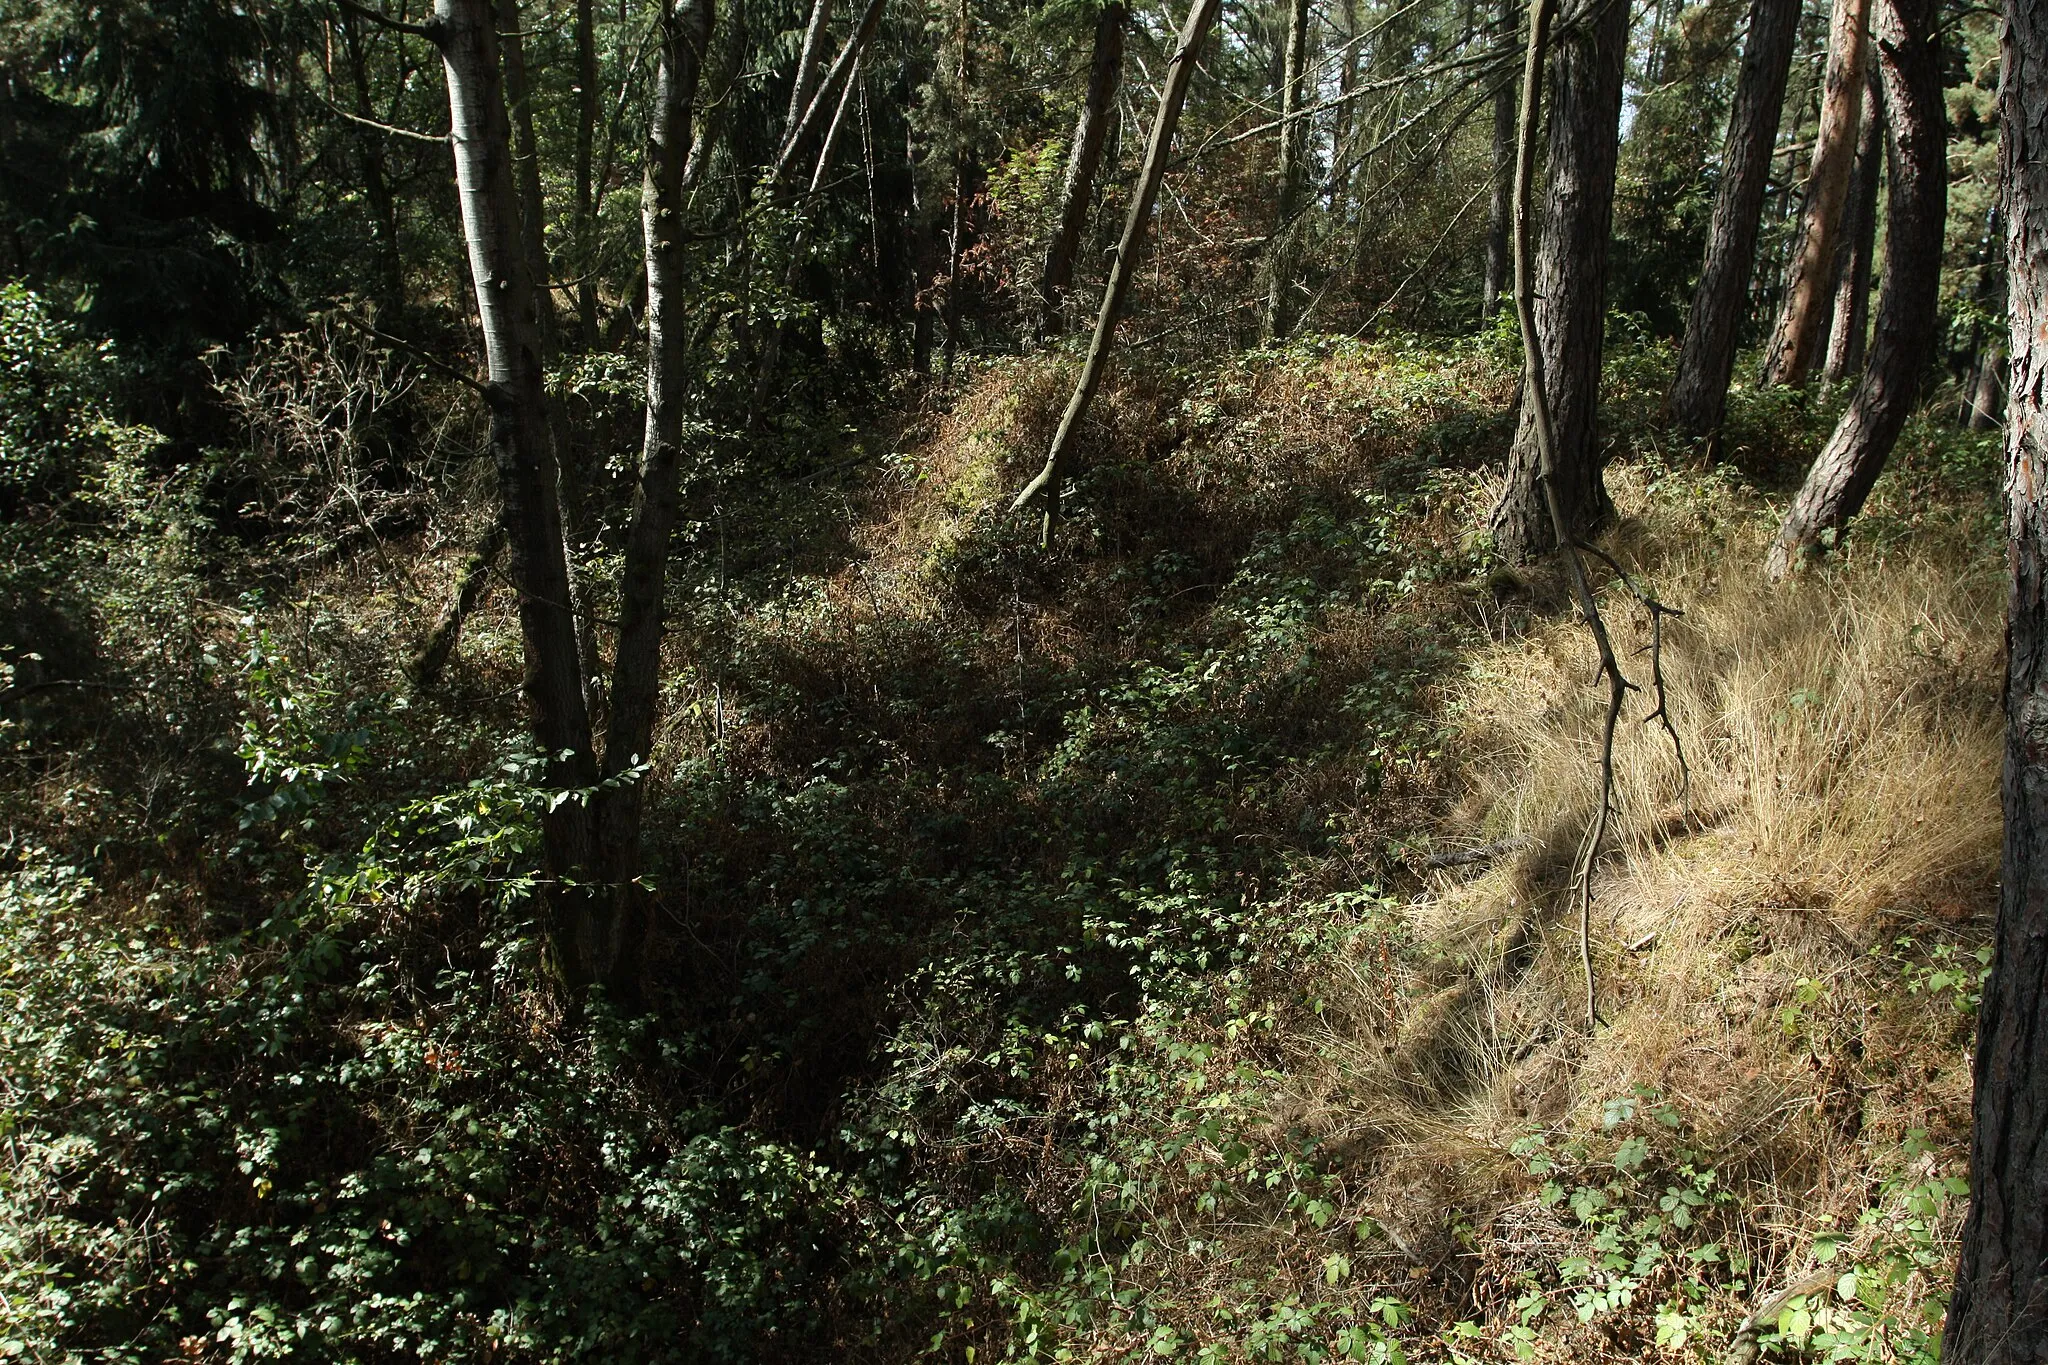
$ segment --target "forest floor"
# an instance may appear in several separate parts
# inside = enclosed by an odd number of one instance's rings
[[[1569,871],[1595,805],[1604,689],[1555,575],[1501,569],[1484,538],[1513,367],[1488,347],[1327,341],[1187,368],[1132,363],[1105,391],[1051,548],[1003,508],[1050,438],[1068,368],[1050,357],[977,364],[944,399],[837,437],[827,476],[708,481],[680,558],[667,725],[656,754],[650,874],[662,911],[654,1015],[567,1029],[536,977],[529,890],[534,802],[516,735],[517,625],[501,592],[471,626],[445,692],[406,699],[396,673],[417,601],[453,577],[460,536],[321,567],[289,593],[214,611],[174,734],[144,705],[91,725],[40,712],[19,722],[7,873],[9,1206],[0,1219],[0,1328],[49,1357],[111,1343],[230,1355],[804,1359],[1615,1360],[1718,1358],[1739,1341],[1790,1358],[1931,1361],[1960,1208],[1972,1028],[1997,880],[2001,580],[1991,442],[1917,419],[1847,546],[1787,586],[1762,580],[1774,509],[1826,430],[1831,408],[1738,392],[1728,463],[1708,470],[1667,449],[1653,417],[1667,356],[1625,348],[1607,378],[1615,504],[1600,595],[1634,683],[1583,945]],[[248,777],[243,797],[170,809],[171,767],[197,754]],[[1654,624],[1618,573],[1682,614]]]

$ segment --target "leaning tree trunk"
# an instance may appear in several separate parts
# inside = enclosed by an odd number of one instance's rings
[[[1168,155],[1203,42],[1220,6],[1220,0],[1193,0],[1164,75],[1159,103],[1148,140],[1136,187],[1113,259],[1088,350],[1072,396],[1057,429],[1044,466],[1011,504],[1015,512],[1041,497],[1045,499],[1044,536],[1047,540],[1058,511],[1059,485],[1083,420],[1104,375],[1115,331],[1134,275],[1144,236],[1164,175]]]
[[[1061,333],[1064,296],[1072,285],[1077,253],[1087,222],[1096,177],[1122,67],[1128,11],[1121,0],[1110,0],[1099,12],[1095,29],[1089,78],[1066,164],[1058,223],[1044,259],[1039,282],[1039,335],[1044,340]]]
[[[1879,190],[1884,154],[1884,119],[1882,86],[1874,64],[1869,73],[1863,126],[1845,208],[1838,284],[1823,381],[1832,387],[1860,369],[1866,358],[1870,288],[1873,277]]]
[[[547,757],[543,780],[558,793],[588,789],[596,780],[590,721],[583,698],[553,451],[549,433],[534,288],[524,259],[494,10],[491,0],[438,0],[428,31],[444,57],[461,216],[485,349],[491,449],[496,468],[513,585],[518,593],[524,661],[523,689],[534,741]],[[592,863],[592,829],[585,806],[574,799],[558,801],[543,818],[543,861],[556,890],[549,898],[553,937],[562,968],[572,988],[590,982],[588,898],[566,892],[560,884],[585,879]]]
[[[1868,17],[1872,0],[1835,0],[1831,21],[1829,53],[1821,113],[1782,309],[1765,361],[1764,376],[1767,383],[1796,385],[1804,383],[1818,357],[1834,291],[1836,246],[1855,155],[1865,76]]]
[[[1602,478],[1595,428],[1601,360],[1606,267],[1611,224],[1629,11],[1625,0],[1574,0],[1558,26],[1564,34],[1548,63],[1553,100],[1548,139],[1549,187],[1536,264],[1537,321],[1549,410],[1555,437],[1553,489],[1573,534],[1581,534],[1604,522],[1612,509]],[[1497,550],[1511,563],[1527,563],[1557,545],[1545,491],[1535,404],[1523,401],[1503,495],[1491,518]]]
[[[1939,276],[1946,205],[1945,127],[1936,21],[1939,0],[1878,0],[1875,26],[1884,86],[1891,162],[1887,239],[1874,341],[1860,386],[1789,510],[1768,559],[1769,573],[1778,578],[1811,553],[1838,540],[1871,489],[1913,405],[1936,338]]]
[[[1284,339],[1293,329],[1296,245],[1307,150],[1307,121],[1301,112],[1309,102],[1307,52],[1311,8],[1308,0],[1291,0],[1283,61],[1282,106],[1277,173],[1277,205],[1267,264],[1267,293],[1261,329],[1266,341]]]
[[[1481,320],[1491,320],[1497,311],[1512,268],[1510,243],[1516,128],[1516,93],[1512,82],[1504,78],[1492,97],[1492,177],[1485,271],[1482,288]],[[1498,18],[1499,39],[1504,51],[1513,51],[1517,45],[1517,0],[1501,0]]]
[[[2008,0],[2000,106],[2011,352],[2006,435],[2010,580],[2004,781],[2004,853],[1991,969],[1980,1008],[1976,1049],[1970,1209],[1964,1226],[1957,1282],[1949,1307],[1941,1359],[1951,1365],[2035,1365],[2048,1361],[2048,0]]]
[[[684,171],[691,143],[691,115],[712,20],[711,0],[701,0],[682,13],[665,3],[643,182],[642,212],[647,294],[647,407],[643,451],[621,574],[620,623],[602,772],[611,785],[603,799],[601,833],[604,879],[613,903],[604,919],[597,972],[616,996],[634,998],[648,926],[644,897],[636,886],[647,762],[658,708],[667,558],[678,505],[680,452],[687,395],[684,367],[689,302],[684,294]]]
[[[1723,167],[1704,263],[1688,319],[1668,408],[1673,421],[1690,434],[1712,438],[1721,426],[1742,323],[1749,305],[1749,287],[1774,148],[1802,6],[1799,0],[1753,0],[1740,75],[1724,146]]]

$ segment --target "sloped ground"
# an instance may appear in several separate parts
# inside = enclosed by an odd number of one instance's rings
[[[1653,420],[1664,357],[1631,349],[1609,367],[1616,561],[1673,608],[1660,659],[1688,773],[1633,697],[1588,935],[1601,1023],[1589,1031],[1568,868],[1591,809],[1601,690],[1554,576],[1500,571],[1482,537],[1513,368],[1486,348],[1327,341],[1180,370],[1131,359],[1104,394],[1053,549],[1003,509],[1050,439],[1069,366],[1046,356],[982,367],[946,402],[845,435],[812,473],[701,480],[678,557],[669,692],[649,824],[661,925],[657,1017],[568,1029],[543,989],[527,887],[537,806],[515,736],[516,630],[502,592],[475,621],[444,692],[403,696],[407,626],[446,590],[460,536],[325,566],[285,595],[179,618],[174,673],[129,650],[104,706],[17,717],[0,919],[8,949],[0,1333],[35,1352],[445,1360],[1621,1360],[1718,1358],[1749,1311],[1802,1286],[1759,1336],[1763,1349],[1885,1361],[1925,1357],[1958,1207],[1970,1029],[1995,876],[1999,571],[1985,441],[1917,424],[1843,556],[1784,589],[1759,579],[1774,495],[1671,457]],[[1734,447],[1749,478],[1795,475],[1829,418],[1770,393],[1738,396]],[[1603,602],[1627,651],[1649,639],[1634,599],[1604,570]],[[175,600],[223,600],[193,557]],[[186,772],[175,804],[123,775]]]

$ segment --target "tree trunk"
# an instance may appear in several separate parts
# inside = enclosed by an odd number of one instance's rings
[[[398,239],[398,219],[395,199],[383,156],[382,133],[361,126],[357,130],[362,147],[365,192],[371,208],[376,244],[378,301],[393,312],[402,311],[404,304],[403,258]],[[355,13],[343,8],[340,12],[340,23],[351,71],[354,101],[359,117],[374,119],[367,65]]]
[[[1492,178],[1486,260],[1481,303],[1481,321],[1489,321],[1496,315],[1512,269],[1510,243],[1516,124],[1516,95],[1512,82],[1504,80],[1492,98]],[[1517,47],[1517,0],[1501,0],[1498,18],[1499,40],[1505,50]],[[1795,6],[1797,0],[1783,0]]]
[[[1967,416],[1967,425],[1970,430],[1990,430],[1998,424],[2004,384],[2005,348],[2002,338],[1995,336],[1987,342],[1979,363]]]
[[[687,397],[684,368],[688,312],[683,286],[683,175],[691,142],[691,115],[712,20],[711,0],[702,0],[682,13],[665,4],[643,183],[642,215],[647,287],[647,407],[642,459],[621,572],[620,622],[602,772],[614,784],[603,797],[601,834],[605,884],[614,899],[597,970],[616,997],[635,998],[648,927],[643,897],[636,886],[646,777],[633,771],[649,758],[658,708],[667,558],[678,505],[680,448]]]
[[[1311,10],[1309,0],[1291,0],[1283,61],[1282,92],[1282,122],[1279,131],[1276,211],[1267,264],[1267,296],[1260,327],[1266,341],[1283,340],[1291,333],[1294,323],[1294,282],[1296,247],[1308,142],[1307,118],[1298,116],[1309,102],[1307,55]]]
[[[1875,19],[1883,80],[1891,164],[1887,241],[1874,340],[1862,380],[1844,415],[1789,510],[1767,563],[1772,577],[1780,577],[1813,552],[1839,539],[1874,483],[1914,403],[1936,338],[1939,276],[1946,205],[1944,111],[1935,23],[1937,0],[1878,0]]]
[[[485,349],[491,449],[496,467],[513,584],[518,592],[524,663],[523,689],[534,741],[547,758],[543,780],[557,792],[585,791],[596,779],[590,722],[582,693],[555,466],[549,433],[534,290],[523,255],[494,7],[490,0],[438,0],[428,31],[444,58],[461,217]],[[543,818],[543,862],[554,888],[548,899],[556,952],[572,989],[591,981],[588,901],[560,885],[587,877],[593,853],[591,823],[583,803],[561,800]]]
[[[521,217],[521,244],[535,292],[534,299],[545,364],[559,353],[558,325],[550,284],[551,270],[545,243],[546,209],[541,177],[529,76],[524,55],[518,0],[498,0],[498,15],[505,94],[512,131]]]
[[[1872,0],[1835,0],[1831,19],[1828,62],[1821,112],[1781,313],[1765,360],[1764,382],[1795,386],[1804,383],[1817,358],[1833,294],[1836,245],[1855,156],[1865,77],[1868,17]]]
[[[1161,95],[1138,178],[1109,273],[1087,355],[1043,468],[1015,499],[1011,510],[1019,510],[1043,495],[1045,502],[1045,533],[1048,538],[1058,509],[1059,484],[1082,422],[1103,377],[1116,328],[1134,275],[1144,236],[1162,182],[1171,145],[1203,42],[1220,6],[1220,0],[1193,0],[1162,82]]]
[[[409,663],[408,672],[416,689],[427,690],[436,686],[458,642],[463,625],[481,601],[488,586],[490,571],[505,545],[505,526],[501,519],[492,522],[464,564],[458,577],[456,592],[425,643]]]
[[[1885,120],[1882,87],[1875,65],[1870,68],[1863,127],[1849,190],[1842,233],[1842,258],[1838,267],[1838,284],[1824,376],[1826,385],[1837,385],[1861,369],[1866,356],[1870,286],[1873,277],[1879,187],[1882,177]]]
[[[1606,269],[1611,225],[1629,12],[1622,0],[1575,0],[1560,21],[1561,38],[1548,63],[1554,97],[1549,123],[1549,185],[1536,266],[1536,320],[1542,344],[1542,368],[1555,437],[1554,489],[1573,534],[1584,534],[1604,522],[1612,510],[1602,477],[1595,427],[1601,364]],[[1556,544],[1544,486],[1534,404],[1524,401],[1521,407],[1504,495],[1490,518],[1497,549],[1510,563],[1529,563]]]
[[[1121,0],[1109,0],[1097,17],[1088,84],[1071,143],[1061,196],[1058,222],[1044,260],[1039,283],[1040,316],[1038,321],[1040,340],[1056,336],[1063,330],[1062,304],[1073,281],[1076,255],[1086,225],[1114,98],[1120,80],[1128,13]]]
[[[834,8],[833,0],[813,0],[792,81],[791,93],[784,125],[784,138],[790,138],[800,126],[816,91],[818,78],[824,55],[824,43]]]
[[[575,242],[579,334],[584,347],[594,347],[597,336],[597,298],[594,274],[595,244],[594,237],[597,187],[593,177],[593,151],[599,108],[595,35],[592,0],[577,0],[574,26],[577,57],[577,85],[573,238]]]
[[[1753,0],[1741,69],[1724,147],[1722,173],[1704,262],[1688,319],[1668,408],[1675,424],[1692,435],[1712,438],[1721,425],[1743,319],[1746,314],[1761,216],[1801,10],[1800,0]]]
[[[1970,1209],[1964,1225],[1956,1288],[1950,1302],[1941,1358],[1952,1365],[2038,1365],[2048,1361],[2048,0],[2008,0],[2000,97],[2001,161],[2007,246],[2011,365],[2006,434],[2010,582],[2004,781],[2004,854],[1991,970],[1980,1009],[1976,1049]]]
[[[948,274],[945,296],[942,374],[950,378],[957,355],[962,294],[962,264],[965,252],[971,164],[969,153],[968,94],[970,75],[970,33],[971,13],[969,0],[960,0],[957,18],[958,41],[955,77],[955,148],[954,187],[948,249]]]

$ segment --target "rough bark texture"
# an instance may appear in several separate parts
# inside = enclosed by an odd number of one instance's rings
[[[1989,340],[1979,361],[1967,413],[1967,427],[1972,430],[1989,430],[1998,424],[2004,382],[2005,350],[2003,338],[1995,337]]]
[[[1070,146],[1061,195],[1061,213],[1042,266],[1039,285],[1041,339],[1058,335],[1063,329],[1063,300],[1073,281],[1075,261],[1092,202],[1094,186],[1122,68],[1128,12],[1120,0],[1103,5],[1096,22],[1087,87]]]
[[[1765,382],[1792,385],[1802,384],[1818,359],[1834,290],[1833,266],[1855,153],[1861,112],[1871,0],[1835,0],[1831,19],[1828,62],[1820,118],[1782,309],[1765,361]]]
[[[596,779],[590,723],[581,688],[554,456],[549,436],[534,289],[525,264],[494,10],[491,0],[438,0],[430,31],[444,58],[461,216],[485,349],[491,451],[496,466],[512,581],[518,592],[524,663],[523,690],[534,740],[549,757],[544,780],[556,790],[588,789]],[[591,864],[592,832],[586,808],[569,799],[543,817],[544,862],[551,879],[578,879]],[[561,964],[573,987],[590,980],[584,897],[553,895],[553,929]]]
[[[1946,204],[1945,126],[1935,22],[1937,0],[1879,0],[1874,18],[1885,92],[1891,170],[1887,242],[1874,340],[1861,382],[1838,426],[1814,464],[1786,516],[1768,562],[1769,573],[1779,577],[1811,553],[1839,539],[1872,487],[1913,405],[1937,335],[1938,286]]]
[[[1951,1300],[1941,1358],[1952,1365],[2035,1365],[2048,1360],[2048,0],[2009,0],[2000,98],[2011,358],[2006,437],[2010,583],[2008,630],[2007,739],[2003,787],[2005,843],[1994,954],[1981,1008],[1975,1057],[1975,1122],[1971,1161],[1972,1202],[1963,1230],[1957,1285]]]
[[[629,774],[650,755],[659,702],[663,613],[669,544],[677,512],[685,391],[684,354],[689,312],[683,286],[683,174],[691,142],[691,116],[712,18],[710,0],[700,0],[684,12],[665,5],[643,180],[642,213],[647,293],[647,408],[641,463],[621,573],[620,620],[602,772],[613,783],[602,804],[603,879],[614,895],[599,971],[617,993],[632,995],[648,931],[644,900],[636,887],[645,778]]]
[[[1749,294],[1761,216],[1801,10],[1800,0],[1753,0],[1737,89],[1724,147],[1722,172],[1704,261],[1687,324],[1669,404],[1671,419],[1692,435],[1711,437],[1720,427]]]
[[[1536,321],[1542,344],[1542,369],[1555,438],[1554,488],[1573,533],[1585,533],[1603,522],[1612,510],[1602,477],[1595,430],[1602,345],[1606,278],[1629,13],[1626,0],[1577,0],[1561,15],[1561,34],[1548,65],[1553,98],[1548,141],[1549,183],[1535,270]],[[1523,402],[1509,463],[1507,487],[1491,518],[1496,547],[1510,563],[1526,563],[1551,550],[1556,543],[1544,488],[1534,403]]]
[[[1059,483],[1082,422],[1103,377],[1116,328],[1137,266],[1144,235],[1162,182],[1171,145],[1203,42],[1220,6],[1220,0],[1193,0],[1163,79],[1160,99],[1147,144],[1135,193],[1130,204],[1105,287],[1087,355],[1043,468],[1012,503],[1015,511],[1044,496],[1046,534],[1057,514]]]
[[[1267,295],[1260,327],[1266,340],[1284,339],[1291,331],[1294,323],[1294,281],[1297,233],[1303,187],[1309,130],[1306,118],[1296,117],[1309,101],[1307,55],[1311,8],[1308,0],[1291,0],[1284,48],[1282,78],[1282,121],[1279,133],[1277,176],[1278,199],[1267,263]]]
[[[1860,370],[1866,358],[1870,288],[1873,276],[1878,199],[1884,153],[1884,121],[1882,87],[1874,63],[1869,78],[1863,127],[1845,209],[1833,320],[1830,329],[1824,382],[1832,387]]]
[[[1512,83],[1503,80],[1492,99],[1492,177],[1486,263],[1482,289],[1481,320],[1490,320],[1497,312],[1512,269],[1510,245],[1516,126],[1516,95]],[[1517,6],[1514,0],[1502,0],[1498,17],[1499,42],[1504,50],[1513,50],[1517,41]]]

